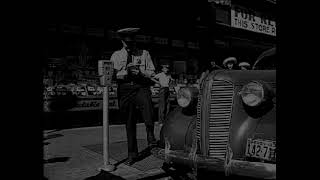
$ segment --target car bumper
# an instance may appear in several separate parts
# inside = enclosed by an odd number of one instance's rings
[[[259,162],[254,162],[235,160],[231,159],[227,165],[225,159],[214,158],[193,153],[188,153],[182,150],[170,150],[166,144],[166,148],[164,150],[164,158],[166,163],[170,165],[170,164],[175,165],[182,166],[194,169],[204,169],[210,172],[223,172],[227,175],[245,176],[262,179],[276,179],[276,164],[272,164]]]

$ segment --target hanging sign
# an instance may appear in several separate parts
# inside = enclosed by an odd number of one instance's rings
[[[276,36],[276,22],[270,18],[262,15],[258,16],[256,12],[248,10],[242,9],[244,8],[233,7],[231,10],[231,27],[233,27],[247,30],[259,33],[267,34],[272,36]]]

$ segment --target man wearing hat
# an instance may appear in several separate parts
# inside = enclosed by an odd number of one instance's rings
[[[246,70],[250,69],[250,64],[247,62],[243,62],[239,63],[238,67],[239,66],[241,70]]]
[[[138,151],[136,133],[136,122],[134,116],[134,110],[137,106],[142,115],[142,117],[145,123],[147,134],[148,145],[156,145],[156,140],[154,134],[153,109],[150,86],[152,82],[151,78],[154,74],[155,68],[148,51],[139,49],[135,41],[135,36],[139,29],[140,28],[125,28],[117,31],[121,39],[123,45],[122,49],[115,52],[111,55],[111,60],[114,64],[116,79],[118,83],[119,103],[121,115],[126,119],[126,127],[128,146],[128,157],[126,164],[132,165],[138,158]]]
[[[169,82],[173,80],[171,76],[168,72],[169,70],[169,65],[167,64],[163,64],[165,65],[162,65],[161,73],[159,73],[153,77],[157,80],[159,81],[154,81],[160,85],[159,98],[158,118],[158,120],[160,124],[164,123],[165,118],[168,113],[170,107],[169,98],[170,93],[169,90]]]
[[[237,59],[234,57],[230,57],[226,58],[223,62],[223,64],[226,69],[230,70],[234,69],[235,64],[237,64]]]

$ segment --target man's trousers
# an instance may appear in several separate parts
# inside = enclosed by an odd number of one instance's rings
[[[128,83],[119,84],[119,95],[120,103],[119,101],[121,115],[126,121],[126,127],[128,147],[128,153],[129,157],[132,156],[137,156],[138,152],[136,133],[136,114],[134,114],[136,107],[140,111],[144,122],[146,127],[148,144],[149,143],[155,142],[154,133],[153,112],[153,108],[151,96],[151,92],[150,87],[147,87],[135,84]]]
[[[169,101],[169,97],[170,93],[169,91],[169,87],[161,87],[159,93],[159,103],[158,116],[158,120],[160,123],[164,123],[165,121],[165,119],[169,111],[170,106]]]

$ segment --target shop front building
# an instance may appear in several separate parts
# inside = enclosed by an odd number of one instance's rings
[[[46,112],[48,119],[54,114],[73,113],[67,117],[75,117],[73,112],[81,113],[85,112],[100,112],[102,109],[102,88],[99,83],[98,70],[98,61],[103,59],[108,60],[114,51],[123,48],[115,29],[116,28],[98,26],[74,24],[62,24],[49,24],[48,29],[46,52],[47,57],[45,65],[43,68],[44,81],[44,112]],[[138,45],[149,51],[156,68],[156,74],[161,68],[161,64],[170,64],[172,76],[175,80],[170,88],[172,109],[176,105],[175,98],[176,91],[180,88],[187,85],[196,85],[197,75],[193,64],[189,62],[196,62],[194,59],[198,60],[199,50],[199,42],[193,39],[189,39],[185,36],[177,36],[173,34],[160,32],[162,30],[148,29],[142,29],[141,33],[137,37]],[[117,84],[114,82],[110,91],[110,101],[109,106],[113,117],[117,117],[118,113]],[[151,87],[154,105],[157,109],[159,87],[156,85]],[[64,108],[57,108],[69,98],[63,98],[69,95],[74,97],[75,102]],[[117,124],[122,122],[111,122],[111,124]],[[55,119],[50,121],[56,121]]]
[[[204,69],[209,65],[211,60],[215,60],[220,67],[225,57],[233,56],[237,58],[238,62],[246,61],[252,64],[261,52],[276,45],[276,22],[274,14],[275,2],[263,0],[256,2],[252,0],[242,1],[236,0],[222,1],[208,0],[203,12],[197,17],[191,20],[189,26],[173,31],[149,27],[143,29],[137,37],[138,44],[149,51],[156,68],[156,72],[160,71],[161,64],[169,64],[171,73],[174,81],[170,89],[172,104],[175,104],[175,91],[184,86],[198,86],[197,82]],[[50,105],[59,96],[64,95],[68,92],[72,92],[78,99],[75,105],[65,111],[102,111],[102,89],[99,84],[97,69],[98,60],[109,59],[114,51],[120,49],[122,45],[116,33],[117,26],[58,23],[48,24],[46,51],[47,55],[46,65],[43,69],[44,79],[44,112],[54,112]],[[110,108],[114,110],[118,109],[116,84],[114,83],[110,92]],[[157,108],[158,86],[151,87],[155,107]]]
[[[276,10],[276,1],[262,0],[257,1],[247,0],[243,1],[237,0],[208,0],[210,9],[214,15],[212,16],[214,23],[211,22],[207,24],[211,33],[210,39],[214,42],[213,55],[218,61],[221,64],[224,58],[232,56],[237,58],[240,62],[244,61],[248,62],[252,65],[255,60],[261,52],[276,46],[277,41],[276,40],[276,18],[275,14]]]

